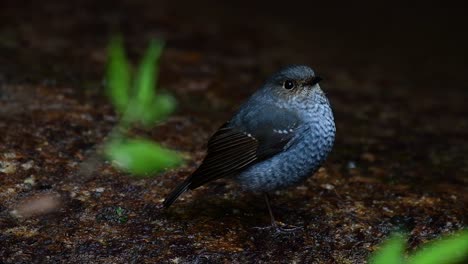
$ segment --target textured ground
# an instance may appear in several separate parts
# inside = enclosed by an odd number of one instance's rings
[[[466,41],[462,35],[461,13],[449,10],[426,11],[398,10],[398,15],[384,7],[376,11],[297,8],[292,11],[274,6],[268,13],[259,3],[243,10],[240,5],[215,7],[213,3],[201,7],[162,3],[85,1],[75,5],[63,1],[26,3],[5,1],[0,9],[0,209],[0,263],[58,262],[79,263],[148,263],[161,262],[184,263],[256,262],[275,263],[361,263],[392,230],[405,229],[410,234],[409,245],[412,249],[429,240],[465,227],[467,220],[468,131]],[[167,213],[159,209],[164,196],[202,160],[206,139],[262,81],[268,74],[288,63],[307,63],[325,78],[322,86],[333,104],[338,133],[334,150],[323,168],[302,185],[273,194],[273,208],[279,221],[304,228],[292,234],[276,234],[254,228],[269,225],[269,215],[260,196],[240,192],[234,183],[220,181],[185,195]],[[150,37],[165,37],[167,45],[161,64],[161,85],[179,98],[179,111],[166,122],[148,132],[137,129],[133,133],[150,137],[184,153],[188,161],[185,167],[146,179],[131,178],[96,160],[94,147],[100,144],[116,122],[116,116],[103,94],[102,80],[105,64],[105,48],[111,31],[123,31],[131,59],[138,59]],[[82,172],[94,162],[99,167],[91,173]],[[46,215],[33,211],[39,209],[52,211]],[[33,215],[18,219],[18,214]]]

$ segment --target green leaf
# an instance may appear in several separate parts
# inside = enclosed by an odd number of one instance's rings
[[[105,147],[104,151],[108,159],[121,169],[134,175],[141,176],[146,176],[150,174],[162,171],[166,169],[175,167],[181,164],[182,160],[176,152],[165,148],[151,141],[140,139],[128,139],[124,140],[115,140],[108,143]]]
[[[127,214],[127,210],[125,210],[125,209],[121,207],[117,207],[115,210],[116,215],[117,213],[118,221],[119,223],[123,223],[127,222],[128,218]]]
[[[131,82],[130,69],[125,53],[121,37],[114,37],[111,41],[108,50],[107,80],[107,84],[106,91],[108,96],[116,109],[119,113],[123,113],[126,111],[130,98],[130,88]]]
[[[388,240],[384,242],[382,248],[378,249],[372,256],[370,262],[372,264],[399,264],[403,263],[403,256],[405,245],[405,237],[400,234],[395,234]]]
[[[442,239],[438,241],[433,242],[419,250],[412,256],[409,259],[408,264],[443,264],[456,263],[461,261],[468,256],[468,230],[464,230],[456,234]]]
[[[158,60],[162,52],[163,48],[163,43],[160,41],[152,40],[139,66],[136,77],[135,82],[135,87],[136,91],[135,98],[135,106],[142,110],[140,113],[143,113],[143,109],[144,110],[151,108],[151,104],[155,101],[155,87],[157,82],[158,66]]]
[[[160,94],[156,99],[153,105],[155,110],[159,115],[158,118],[164,118],[175,110],[176,105],[176,101],[174,97],[169,94]]]
[[[159,94],[155,99],[150,108],[145,111],[141,117],[143,125],[149,126],[154,125],[155,122],[161,121],[167,118],[175,109],[176,105],[176,101],[174,97],[168,94]]]

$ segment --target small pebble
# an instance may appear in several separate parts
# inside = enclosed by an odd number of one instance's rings
[[[355,169],[357,167],[355,162],[353,161],[349,161],[347,164],[347,168],[350,169]]]
[[[23,183],[31,186],[35,186],[36,184],[36,180],[34,175],[31,175],[31,176],[25,179]]]
[[[329,190],[333,190],[335,187],[333,185],[329,184],[321,184],[323,185],[319,185],[323,188]]]
[[[0,162],[0,172],[7,174],[11,174],[16,172],[17,168],[16,164],[14,162],[6,161],[2,161],[4,162]]]
[[[25,170],[28,170],[32,168],[33,168],[34,164],[34,161],[32,160],[29,161],[24,163],[20,166]]]
[[[10,212],[12,216],[19,218],[27,218],[31,217],[45,214],[53,212],[59,209],[61,205],[60,199],[58,195],[49,193],[47,194],[43,194],[28,198],[21,201],[15,209]]]

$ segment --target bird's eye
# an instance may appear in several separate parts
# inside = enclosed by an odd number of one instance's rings
[[[289,90],[295,87],[295,85],[294,81],[290,80],[286,80],[283,84],[283,86],[284,88]]]

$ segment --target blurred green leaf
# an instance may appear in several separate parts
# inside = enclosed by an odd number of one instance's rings
[[[120,37],[114,37],[111,41],[108,50],[107,82],[106,92],[111,101],[119,113],[123,113],[126,111],[130,98],[130,87],[131,83],[130,68],[125,55],[122,38]]]
[[[117,140],[109,142],[104,149],[107,158],[121,169],[137,176],[148,176],[149,174],[162,171],[166,169],[176,167],[182,163],[181,157],[174,151],[165,148],[151,141],[140,139],[127,139],[125,140],[117,141]]]
[[[165,148],[151,141],[140,139],[127,139],[126,135],[133,122],[138,122],[146,126],[154,125],[158,121],[165,119],[175,109],[176,101],[172,96],[163,94],[156,96],[156,87],[158,76],[158,61],[163,49],[163,42],[154,40],[150,44],[138,68],[132,84],[132,78],[129,65],[126,58],[122,40],[120,37],[114,37],[109,46],[109,61],[107,71],[107,78],[108,82],[107,93],[118,112],[122,114],[120,122],[111,134],[110,141],[105,144],[104,151],[106,158],[111,161],[122,170],[138,176],[143,176],[182,164],[182,158],[175,152]]]
[[[433,242],[419,250],[412,256],[408,259],[408,264],[444,264],[457,263],[463,260],[468,257],[468,229],[459,233],[442,239],[438,241]]]
[[[156,100],[152,103],[152,107],[148,109],[143,114],[141,118],[144,125],[148,126],[152,125],[156,122],[161,121],[167,118],[175,109],[176,105],[176,101],[174,97],[168,94],[160,94],[154,99]]]
[[[389,240],[385,241],[380,249],[379,249],[372,255],[370,263],[373,264],[399,264],[403,263],[403,257],[405,245],[406,244],[404,235],[399,234],[394,234]]]
[[[152,120],[148,120],[148,115],[145,113],[151,110],[156,99],[155,89],[158,77],[158,61],[163,49],[163,43],[160,41],[152,40],[139,66],[135,80],[135,92],[133,108],[133,118],[141,118],[141,121],[145,124],[150,124]]]

